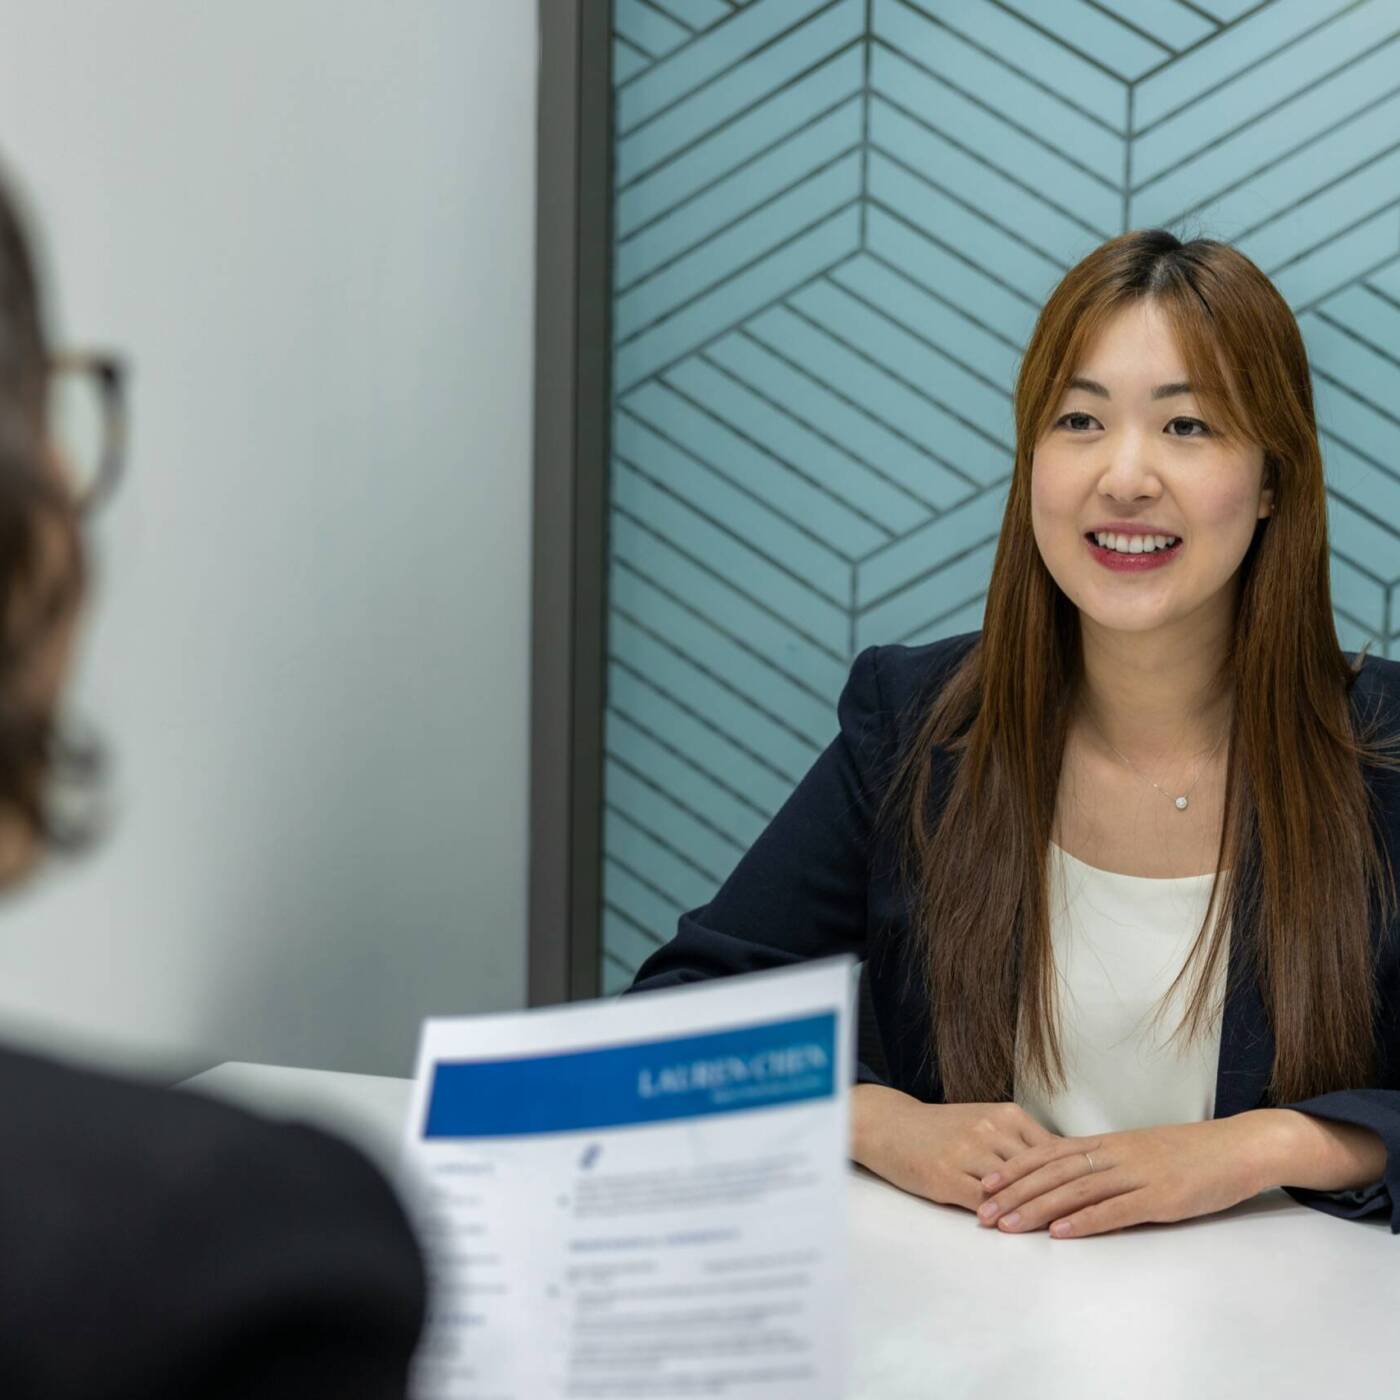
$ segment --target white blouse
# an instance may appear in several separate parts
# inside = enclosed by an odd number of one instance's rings
[[[1048,1097],[1016,1074],[1014,1100],[1048,1130],[1064,1136],[1086,1136],[1160,1124],[1202,1121],[1213,1117],[1220,1041],[1220,1014],[1229,956],[1222,956],[1207,1007],[1216,1010],[1212,1031],[1184,1049],[1185,1031],[1171,1047],[1165,1044],[1180,1023],[1200,965],[1193,965],[1165,1012],[1152,1020],[1169,985],[1181,968],[1200,928],[1210,894],[1212,874],[1172,878],[1147,878],[1106,871],[1086,864],[1051,842],[1049,866],[1050,920],[1060,1006],[1062,1047],[1067,1081],[1064,1091]],[[1023,1044],[1018,1033],[1017,1066]]]

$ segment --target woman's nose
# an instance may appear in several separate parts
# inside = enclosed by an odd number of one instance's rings
[[[1142,451],[1121,448],[1119,453],[1103,471],[1099,481],[1099,492],[1119,500],[1130,501],[1160,495],[1161,483],[1153,465]]]

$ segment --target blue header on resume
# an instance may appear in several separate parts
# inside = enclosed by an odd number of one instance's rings
[[[524,1058],[440,1063],[434,1066],[423,1138],[494,1137],[621,1127],[792,1104],[834,1096],[836,1012],[704,1034]]]

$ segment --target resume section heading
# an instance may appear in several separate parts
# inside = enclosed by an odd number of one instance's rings
[[[535,1057],[439,1063],[434,1067],[423,1138],[495,1137],[612,1128],[766,1108],[834,1096],[837,1019],[835,1010],[815,1015],[702,1034]]]

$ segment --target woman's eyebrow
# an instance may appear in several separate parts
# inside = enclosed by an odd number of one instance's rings
[[[1160,385],[1153,389],[1150,396],[1154,401],[1169,397],[1194,393],[1194,388],[1189,382],[1179,381]],[[1108,389],[1098,382],[1088,378],[1076,376],[1070,379],[1068,387],[1077,388],[1106,399],[1112,398]]]

